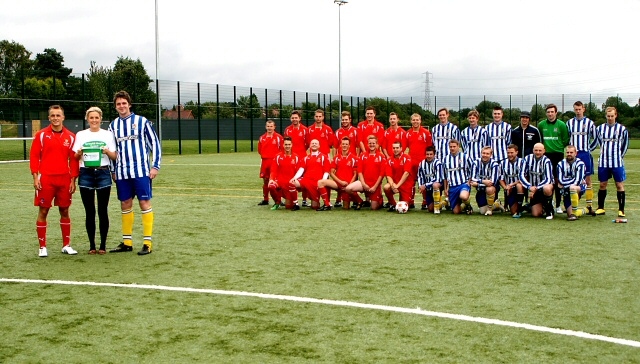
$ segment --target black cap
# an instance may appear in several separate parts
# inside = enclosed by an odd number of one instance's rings
[[[530,112],[526,111],[522,111],[520,115],[521,118],[524,117],[531,119],[531,115]]]

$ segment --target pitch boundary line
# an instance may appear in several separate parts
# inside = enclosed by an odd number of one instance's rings
[[[610,337],[578,331],[554,328],[523,323],[457,314],[423,310],[419,307],[410,308],[345,301],[283,295],[236,291],[165,286],[157,285],[107,283],[74,281],[27,279],[20,279],[0,278],[0,282],[17,283],[52,284],[67,285],[130,288],[210,294],[249,297],[287,301],[320,304],[345,307],[350,307],[419,315],[494,325],[524,329],[534,331],[601,341],[622,345],[640,348],[640,341]]]

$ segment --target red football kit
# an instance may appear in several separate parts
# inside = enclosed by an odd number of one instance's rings
[[[308,145],[312,140],[317,139],[320,144],[319,152],[329,155],[331,150],[331,147],[335,145],[335,135],[331,127],[327,124],[323,123],[321,127],[317,127],[315,123],[308,127]]]
[[[358,164],[358,173],[362,175],[364,181],[369,187],[373,187],[380,177],[384,177],[385,173],[386,158],[380,151],[376,151],[373,155],[369,152],[361,154]],[[382,203],[382,183],[379,183],[377,188],[373,193],[365,192],[365,195],[369,196],[370,200]]]
[[[403,154],[407,147],[407,131],[399,126],[397,129],[388,128],[384,134],[384,148],[387,152],[387,154],[391,157],[394,155],[393,150],[393,142],[400,141]]]
[[[358,123],[358,133],[359,143],[362,143],[364,145],[364,149],[359,152],[362,153],[368,153],[368,143],[367,138],[371,135],[375,135],[378,139],[378,145],[383,147],[384,143],[384,136],[385,130],[383,124],[376,120],[371,124],[367,123],[369,122],[365,120]]]
[[[55,205],[61,207],[69,207],[71,203],[71,194],[69,190],[72,178],[78,177],[79,173],[79,162],[75,157],[72,148],[75,141],[75,134],[63,127],[60,132],[56,132],[49,126],[39,131],[38,131],[34,137],[30,151],[30,169],[32,174],[40,174],[40,181],[42,189],[36,192],[34,202],[34,206],[51,207],[55,196]]]
[[[359,147],[358,142],[358,129],[351,125],[346,129],[342,127],[338,128],[335,133],[336,135],[336,139],[334,147],[338,150],[341,150],[341,143],[343,138],[347,137],[350,141],[350,147],[349,151],[355,155],[357,154],[357,148]]]
[[[391,177],[396,185],[401,181],[401,180],[404,173],[408,171],[409,175],[403,184],[399,188],[399,197],[401,201],[410,202],[412,193],[415,183],[415,176],[412,171],[413,167],[410,155],[403,153],[398,157],[393,156],[387,159],[386,171],[386,175]],[[393,192],[392,192],[386,196],[391,204],[395,204],[395,200],[393,198]]]
[[[304,191],[308,194],[309,199],[315,202],[319,202],[319,198],[320,196],[318,188],[318,181],[323,179],[325,173],[329,174],[331,165],[329,158],[326,154],[319,152],[314,153],[304,157],[301,165],[304,169],[303,176],[299,180],[301,190]]]
[[[290,206],[297,197],[290,194],[288,186],[290,181],[301,166],[302,160],[297,154],[293,153],[289,156],[283,152],[279,154],[272,160],[270,178],[274,182],[269,184],[269,191],[276,204],[280,204],[283,196],[286,199]]]
[[[412,128],[407,131],[407,145],[412,162],[412,172],[414,176],[417,176],[420,162],[425,159],[426,148],[433,145],[431,132],[424,127],[420,127],[416,132]],[[410,205],[414,204],[415,189],[413,189]]]
[[[282,136],[275,132],[271,135],[268,135],[268,133],[263,134],[259,139],[258,146],[258,152],[262,159],[260,173],[260,178],[268,178],[270,174],[270,167],[272,159],[279,153],[283,151],[283,144],[284,140]]]
[[[284,136],[289,136],[292,141],[292,152],[296,154],[301,157],[307,154],[308,144],[308,128],[304,125],[298,123],[298,126],[290,125],[286,128],[285,127]]]
[[[335,170],[335,174],[339,179],[349,183],[353,182],[354,172],[357,172],[358,159],[354,153],[350,153],[346,156],[340,155],[336,156],[332,162],[331,168]]]

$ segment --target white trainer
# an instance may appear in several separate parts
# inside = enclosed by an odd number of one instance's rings
[[[46,257],[48,256],[47,249],[46,247],[42,247],[39,249],[39,253],[38,256],[41,257]]]
[[[434,214],[440,214],[440,209],[434,209]]]
[[[77,251],[73,249],[70,245],[67,245],[62,248],[62,253],[70,255],[76,255],[77,253]]]
[[[554,217],[554,215],[552,214],[550,214],[546,216],[546,220],[552,220]]]
[[[485,212],[485,216],[492,216],[492,211],[493,210],[489,209]]]
[[[556,210],[556,214],[562,214],[563,212],[563,211],[561,207],[557,207]]]

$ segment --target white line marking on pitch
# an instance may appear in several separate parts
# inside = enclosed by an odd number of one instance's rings
[[[232,166],[253,167],[260,167],[260,165],[246,164],[213,164],[209,163],[205,164],[204,163],[198,164],[199,163],[191,164],[170,163],[167,163],[164,165],[169,166]]]
[[[313,303],[337,306],[361,308],[427,316],[502,326],[518,328],[535,331],[602,341],[622,345],[640,348],[640,341],[616,338],[583,332],[508,321],[463,315],[422,310],[421,308],[404,308],[400,307],[343,301],[292,296],[257,293],[250,292],[192,288],[136,284],[126,284],[53,280],[19,279],[0,278],[0,282],[25,283],[51,284],[132,288],[198,293],[251,297],[309,303]]]

